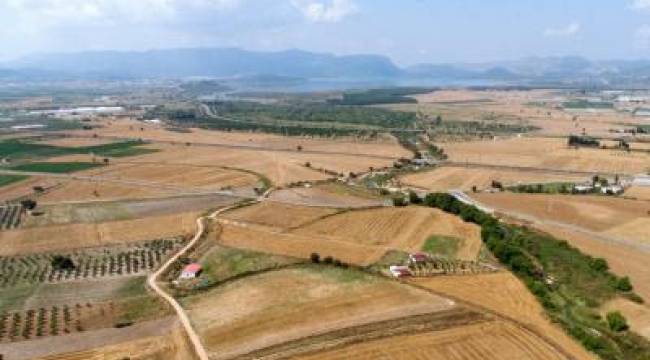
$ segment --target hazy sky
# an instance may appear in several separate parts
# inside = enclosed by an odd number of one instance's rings
[[[174,47],[223,46],[262,50],[277,50],[293,48],[341,54],[364,53],[386,54],[401,65],[425,62],[474,62],[520,58],[525,56],[580,55],[596,59],[629,58],[650,58],[650,0],[0,0],[0,59],[11,59],[28,53],[114,49],[144,49]]]

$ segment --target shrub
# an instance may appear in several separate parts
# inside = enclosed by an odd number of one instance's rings
[[[627,292],[632,291],[633,287],[629,279],[630,278],[626,276],[621,278],[620,278],[616,281],[615,288],[620,291]]]
[[[317,253],[313,253],[310,255],[310,259],[312,263],[320,263],[320,255]]]
[[[626,320],[624,316],[618,311],[610,312],[606,313],[606,318],[609,328],[614,331],[619,332],[624,331],[628,329],[628,325]]]
[[[332,264],[334,260],[331,256],[328,256],[324,258],[323,262],[326,264]]]

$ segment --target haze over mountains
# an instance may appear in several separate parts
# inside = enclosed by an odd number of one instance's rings
[[[276,79],[302,79],[389,80],[429,82],[434,85],[436,81],[491,81],[514,85],[573,84],[590,84],[596,86],[617,86],[644,87],[650,77],[650,60],[620,61],[592,61],[579,57],[529,58],[520,60],[474,64],[422,64],[406,67],[398,67],[387,57],[379,55],[356,55],[340,56],[296,50],[273,52],[249,51],[236,48],[192,48],[143,51],[94,51],[74,53],[32,55],[0,66],[0,79],[7,81],[22,81],[73,79],[162,79],[195,77],[230,78],[258,78],[263,75],[265,80]]]

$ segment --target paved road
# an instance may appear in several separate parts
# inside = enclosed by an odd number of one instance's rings
[[[650,253],[650,245],[638,243],[638,242],[608,235],[597,232],[572,224],[539,218],[528,214],[500,209],[493,209],[485,206],[462,191],[455,190],[448,192],[461,202],[471,205],[473,205],[482,210],[489,213],[493,213],[497,211],[505,215],[528,223],[554,227],[585,235],[595,240],[608,244],[620,244],[643,252]]]

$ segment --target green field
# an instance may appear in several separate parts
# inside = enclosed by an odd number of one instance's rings
[[[455,258],[458,250],[462,241],[462,240],[454,237],[442,236],[434,235],[429,237],[425,242],[422,247],[422,251],[447,258]]]
[[[9,169],[16,171],[32,172],[55,173],[62,174],[86,170],[104,165],[100,163],[80,162],[35,162],[33,163],[29,163],[13,166]]]
[[[76,154],[93,154],[98,156],[119,157],[138,155],[152,152],[156,150],[139,148],[138,147],[146,143],[137,140],[112,143],[93,146],[73,147],[65,147],[49,145],[31,141],[27,139],[11,139],[0,141],[0,158],[21,159],[42,159],[57,156]]]
[[[4,186],[20,181],[24,180],[28,178],[28,176],[18,175],[0,175],[0,187]]]

